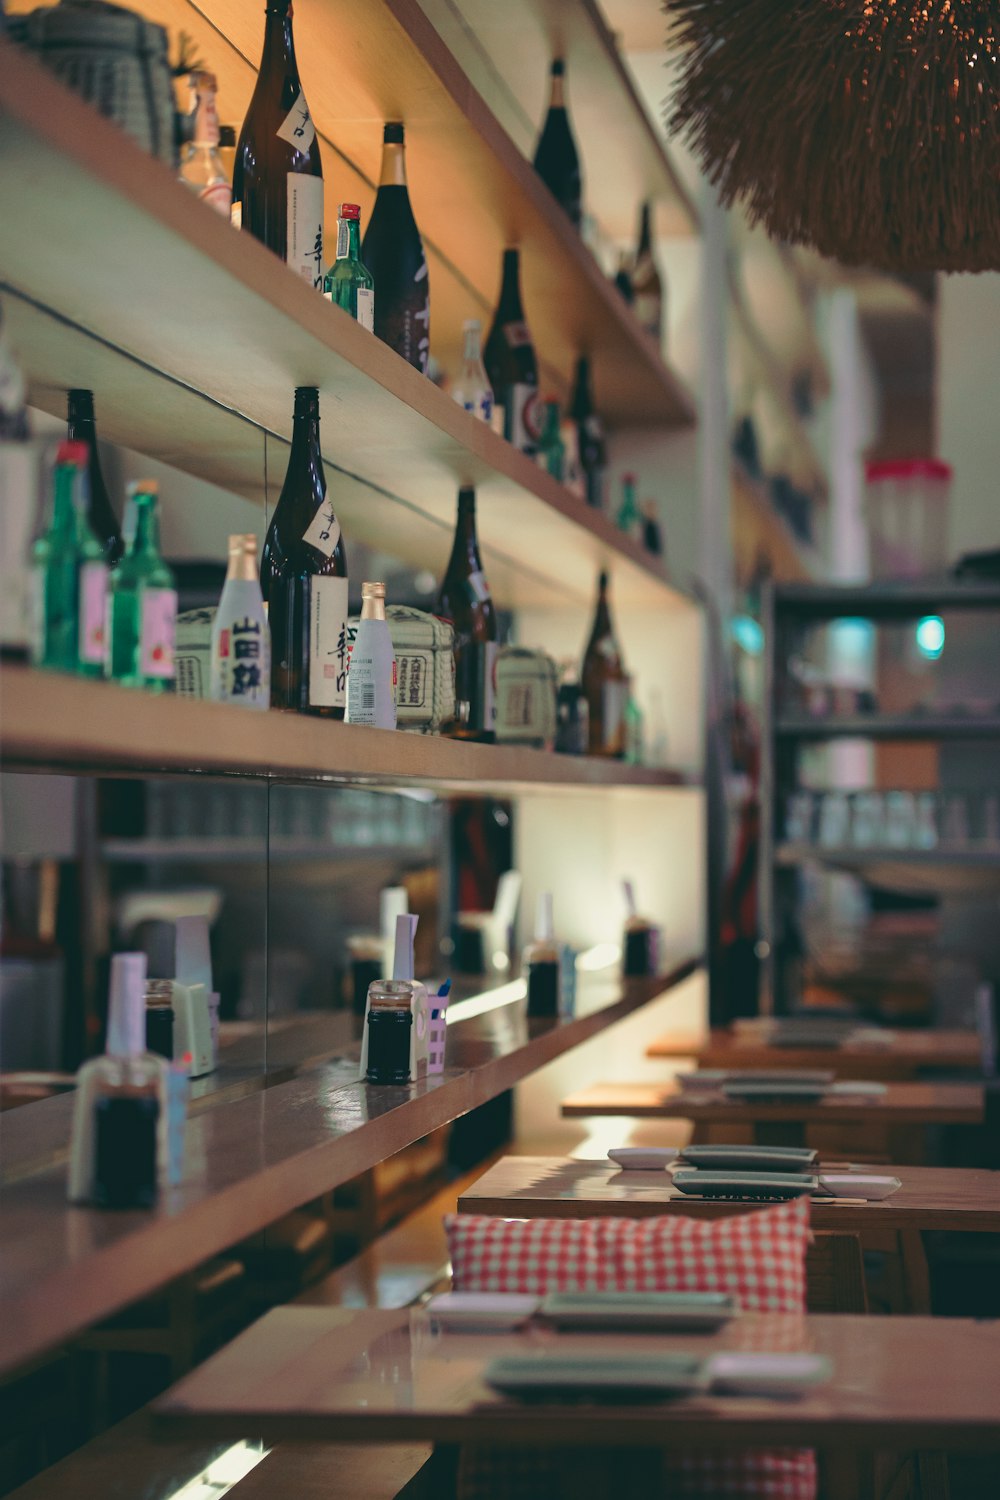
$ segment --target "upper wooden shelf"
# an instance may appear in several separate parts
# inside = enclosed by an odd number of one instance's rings
[[[94,389],[101,435],[262,503],[275,504],[286,464],[294,385],[315,384],[322,389],[323,437],[336,506],[347,535],[411,563],[440,571],[448,558],[457,485],[475,483],[480,493],[480,536],[495,597],[505,606],[592,601],[597,569],[610,565],[622,604],[661,607],[684,601],[668,582],[662,564],[455,403],[344,314],[317,296],[251,237],[236,232],[126,138],[19,50],[0,43],[0,261],[5,322],[29,376],[33,401],[62,416],[68,386]],[[65,244],[72,228],[72,275],[67,275]]]
[[[4,1165],[9,1181],[0,1194],[0,1371],[13,1369],[303,1204],[349,1180],[442,1125],[497,1096],[534,1071],[647,1004],[693,973],[698,963],[689,958],[658,979],[594,981],[580,991],[577,1017],[555,1021],[527,1021],[522,998],[448,1028],[448,1070],[407,1087],[377,1088],[357,1081],[357,1061],[344,1059],[277,1086],[195,1114],[187,1122],[185,1181],[164,1195],[155,1210],[112,1213],[66,1206],[64,1166],[22,1177],[16,1144],[36,1156],[29,1105],[22,1107],[23,1123],[3,1137]]]
[[[172,696],[158,696],[99,682],[16,667],[5,667],[0,675],[0,759],[7,769],[67,770],[108,775],[208,774],[381,785],[421,785],[475,796],[490,788],[506,792],[626,788],[667,789],[683,785],[679,773],[595,758],[567,756],[516,746],[471,744],[436,736],[378,730],[279,711],[255,714],[237,707]]]
[[[690,236],[698,231],[698,210],[674,169],[663,134],[647,112],[600,7],[594,0],[489,0],[419,0],[423,9],[472,83],[514,141],[530,159],[548,106],[549,61],[556,56],[566,61],[568,108],[582,163],[585,208],[611,237],[632,242],[636,236],[639,204],[648,199],[654,203],[658,233],[671,236]],[[660,17],[658,47],[665,42],[667,23]]]

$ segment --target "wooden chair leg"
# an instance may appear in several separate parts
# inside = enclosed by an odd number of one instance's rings
[[[919,1230],[911,1229],[899,1231],[900,1254],[906,1301],[906,1311],[912,1314],[929,1314],[931,1310],[931,1294],[929,1270],[922,1234]]]

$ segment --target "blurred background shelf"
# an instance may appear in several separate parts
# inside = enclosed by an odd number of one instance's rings
[[[1000,848],[940,848],[924,850],[876,847],[864,848],[829,848],[785,842],[775,846],[775,863],[785,869],[814,864],[859,875],[868,884],[906,894],[921,895],[938,893],[943,895],[1000,890]]]
[[[805,715],[783,715],[776,720],[774,730],[776,738],[819,741],[843,738],[878,740],[962,740],[1000,737],[1000,715],[942,715],[929,713],[925,715],[910,714],[894,716],[857,714],[834,717],[816,717]]]

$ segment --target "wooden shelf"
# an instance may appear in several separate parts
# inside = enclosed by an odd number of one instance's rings
[[[655,206],[659,234],[684,237],[698,232],[698,210],[675,172],[662,133],[647,112],[600,7],[592,0],[508,0],[500,7],[491,0],[420,0],[421,6],[472,83],[512,139],[530,160],[548,104],[550,58],[562,56],[567,66],[568,108],[582,164],[585,208],[611,237],[632,242],[636,236],[639,204],[649,198]],[[660,20],[660,45],[667,26]]]
[[[780,739],[820,741],[842,738],[887,741],[921,741],[989,739],[1000,738],[1000,715],[922,714],[895,715],[861,714],[826,717],[785,714],[775,722],[775,736]]]
[[[61,1167],[5,1185],[0,1205],[0,1318],[3,1328],[0,1369],[12,1370],[304,1203],[336,1187],[442,1125],[497,1096],[539,1068],[651,1002],[695,971],[698,960],[687,959],[656,980],[594,982],[579,993],[577,1017],[556,1021],[526,1021],[522,1001],[514,1001],[449,1028],[449,1067],[445,1073],[404,1088],[377,1088],[356,1082],[357,1062],[345,1060],[218,1108],[205,1108],[187,1121],[187,1179],[149,1212],[108,1213],[65,1205],[65,1170]],[[9,1137],[4,1143],[5,1165],[16,1178],[18,1166]],[[23,1131],[27,1150],[38,1150],[29,1130]]]
[[[256,714],[236,707],[167,695],[157,696],[98,682],[18,667],[5,667],[0,674],[0,758],[6,769],[43,769],[113,775],[231,775],[365,785],[425,785],[451,792],[479,795],[489,788],[511,792],[599,789],[684,790],[681,774],[593,758],[564,756],[520,747],[470,744],[441,737],[372,729],[279,711]]]
[[[775,862],[779,867],[792,868],[813,864],[855,873],[869,885],[915,895],[933,894],[952,895],[996,891],[1000,886],[1000,848],[965,848],[903,849],[884,847],[852,848],[827,848],[810,844],[781,843],[775,849]]]
[[[609,564],[622,602],[657,608],[687,601],[668,584],[663,565],[474,418],[341,312],[314,293],[249,236],[236,233],[118,131],[18,50],[0,43],[0,256],[5,322],[30,378],[31,399],[63,416],[67,386],[94,388],[102,436],[221,485],[260,504],[275,503],[285,469],[294,385],[318,384],[323,392],[323,436],[337,508],[346,535],[437,572],[448,559],[457,485],[474,482],[480,492],[480,535],[495,596],[505,606],[592,600],[596,570]],[[38,254],[39,245],[59,245],[73,225],[73,277],[67,277],[62,256]],[[632,348],[623,398],[638,399],[629,382],[643,366]]]
[[[735,552],[744,576],[748,577],[753,573],[757,557],[762,553],[770,559],[773,572],[777,578],[806,580],[816,576],[820,568],[819,560],[813,549],[796,536],[788,522],[775,508],[763,483],[752,478],[738,461],[734,460],[732,467],[732,524]]]

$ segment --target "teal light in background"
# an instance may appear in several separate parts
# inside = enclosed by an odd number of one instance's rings
[[[945,629],[943,621],[938,616],[926,616],[919,621],[916,630],[916,641],[918,649],[922,655],[929,659],[934,660],[940,657],[943,651],[945,640]]]
[[[731,634],[736,643],[748,654],[754,656],[760,656],[764,648],[764,634],[761,625],[749,615],[741,614],[733,617],[731,624]]]

